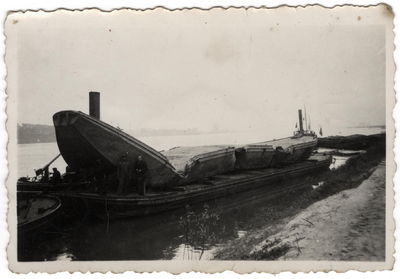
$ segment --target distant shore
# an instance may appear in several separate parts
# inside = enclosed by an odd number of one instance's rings
[[[31,124],[23,123],[17,125],[17,134],[18,144],[48,143],[52,142],[56,142],[56,138],[54,126],[49,125],[35,124]],[[200,131],[195,128],[191,129],[153,129],[131,130],[122,130],[131,136],[138,137],[167,136],[179,136],[192,135],[211,134],[230,133],[234,133],[239,131],[220,130],[215,128],[209,131]]]

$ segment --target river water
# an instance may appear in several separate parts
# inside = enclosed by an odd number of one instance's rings
[[[18,247],[18,257],[20,261],[31,261],[76,260],[80,261],[95,260],[194,260],[200,259],[205,260],[212,258],[212,251],[217,248],[219,244],[245,235],[247,230],[260,210],[265,211],[279,203],[279,199],[272,198],[265,188],[261,188],[196,205],[192,208],[176,210],[146,217],[109,221],[106,217],[102,220],[94,220],[81,216],[71,224],[56,219],[50,228],[31,239],[24,240],[20,239]],[[189,146],[213,144],[237,144],[262,141],[285,136],[277,134],[270,138],[266,133],[236,133],[234,134],[212,134],[162,137],[144,137],[139,139],[158,150],[163,150],[178,146]],[[44,166],[48,162],[59,154],[57,143],[40,143],[18,145],[18,176],[34,176],[34,170]],[[288,189],[294,186],[302,186],[303,191],[312,191],[311,185],[306,185],[303,179],[296,179],[268,186],[272,189]],[[192,220],[188,230],[183,221],[189,216],[203,216],[208,228],[207,232],[202,235],[198,234],[200,223]],[[380,133],[382,129],[353,130],[342,134],[369,134]],[[60,156],[51,166],[65,171],[66,164]]]
[[[201,134],[180,136],[159,136],[137,137],[141,141],[159,151],[166,150],[178,146],[195,146],[208,145],[231,144],[242,144],[260,142],[268,140],[281,138],[289,135],[285,132],[279,131],[262,132],[242,133]],[[27,176],[34,176],[34,169],[38,169],[44,166],[59,154],[57,143],[52,143],[18,144],[18,177]],[[380,133],[385,130],[378,128],[332,128],[323,132],[324,136],[337,135],[344,135],[361,134],[368,135]],[[60,156],[51,166],[56,167],[62,173],[65,171],[66,163]]]
[[[200,260],[207,260],[212,258],[212,252],[221,243],[241,237],[246,234],[252,219],[256,217],[259,211],[276,206],[279,200],[275,199],[265,188],[261,188],[194,205],[188,209],[180,209],[144,217],[116,220],[98,219],[91,219],[80,216],[73,222],[68,223],[60,219],[52,222],[52,226],[32,239],[20,239],[18,244],[18,261],[46,261],[65,260],[69,261],[112,260]],[[301,191],[312,191],[312,186],[304,184],[304,179],[296,179],[282,183],[270,184],[268,188],[303,187]],[[204,223],[198,223],[193,218],[187,231],[182,221],[190,215],[200,217],[205,216]],[[207,234],[203,235],[197,234],[202,224],[208,226]]]

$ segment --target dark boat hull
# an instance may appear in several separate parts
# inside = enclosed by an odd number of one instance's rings
[[[193,204],[240,192],[246,191],[260,187],[266,187],[271,183],[296,177],[328,169],[332,160],[332,156],[316,155],[309,160],[283,168],[273,169],[272,168],[255,171],[245,171],[233,174],[220,175],[212,178],[210,184],[195,184],[171,188],[171,191],[143,197],[135,195],[124,197],[120,197],[113,195],[103,196],[95,194],[85,193],[69,196],[74,199],[79,198],[84,199],[91,209],[94,209],[90,211],[100,218],[122,218],[148,215],[183,207],[188,204]]]
[[[57,113],[53,116],[53,120],[56,132],[57,141],[61,154],[68,165],[77,173],[84,169],[86,178],[97,173],[106,174],[111,174],[115,173],[122,156],[126,155],[131,166],[134,166],[138,156],[141,155],[148,165],[148,183],[155,186],[167,185],[171,183],[175,183],[182,178],[175,170],[166,157],[150,147],[124,132],[93,117],[87,115],[81,112],[71,111],[63,111]]]
[[[18,192],[17,195],[17,199],[18,231],[18,236],[24,238],[29,238],[34,236],[47,228],[51,225],[51,221],[58,217],[60,211],[61,203],[60,199],[54,196],[40,195],[30,193]]]
[[[48,193],[52,192],[69,191],[83,190],[88,189],[89,186],[87,182],[77,183],[59,183],[57,184],[41,182],[28,182],[18,181],[17,184],[17,191],[30,192],[44,192]]]

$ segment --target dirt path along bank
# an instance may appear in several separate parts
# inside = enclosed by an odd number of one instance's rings
[[[382,162],[375,170],[372,175],[357,188],[343,191],[313,204],[296,216],[278,233],[269,237],[254,248],[251,254],[268,253],[275,251],[286,251],[276,260],[293,260],[368,261],[385,261],[385,162]]]

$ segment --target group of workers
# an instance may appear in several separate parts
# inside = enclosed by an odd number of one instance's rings
[[[119,196],[123,195],[127,195],[127,192],[131,192],[130,187],[132,184],[132,177],[136,182],[136,193],[145,197],[146,193],[146,182],[148,170],[148,166],[141,156],[139,155],[134,165],[134,169],[132,171],[132,167],[128,160],[128,155],[123,155],[120,161],[117,166],[117,172],[116,172],[118,181],[117,194]],[[106,194],[107,190],[107,185],[110,183],[103,171],[102,172],[103,167],[100,159],[97,159],[94,174],[94,185],[95,191],[101,194]]]
[[[61,182],[61,173],[55,167],[51,170],[53,170],[52,177],[50,178],[49,166],[46,166],[45,168],[38,170],[37,176],[41,174],[42,175],[40,181],[45,182],[49,182],[49,181],[54,184]]]
[[[124,155],[118,165],[117,170],[117,176],[119,181],[117,195],[122,195],[126,190],[129,186],[131,178],[133,172],[137,181],[137,190],[139,195],[146,195],[146,181],[148,169],[147,165],[140,155],[139,155],[137,160],[134,166],[134,170],[132,173],[131,167],[127,159],[127,155]]]

